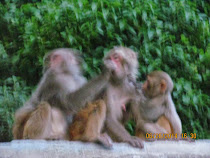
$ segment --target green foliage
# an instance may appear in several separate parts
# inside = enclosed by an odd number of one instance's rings
[[[126,130],[133,136],[135,135],[135,121],[134,120],[130,120],[126,122],[125,125]]]
[[[1,87],[7,88],[7,93],[14,97],[3,105],[9,109],[3,108],[4,114],[2,118],[12,123],[13,119],[12,116],[14,111],[17,107],[22,106],[23,100],[19,98],[28,94],[24,84],[20,84],[21,89],[17,92],[19,97],[15,98],[12,94],[14,85],[5,85],[4,80],[13,76],[18,76],[30,86],[36,85],[41,76],[42,63],[42,59],[45,53],[49,50],[60,47],[69,47],[81,50],[86,64],[84,65],[85,75],[89,78],[100,72],[101,60],[105,53],[111,48],[116,45],[122,45],[127,46],[139,53],[139,80],[143,81],[148,73],[154,70],[160,69],[169,73],[175,84],[173,96],[177,109],[183,123],[183,132],[191,133],[196,133],[199,138],[210,138],[209,131],[210,109],[209,111],[210,97],[210,27],[209,21],[210,13],[210,4],[205,0],[172,0],[168,1],[156,0],[141,0],[137,1],[129,0],[94,0],[90,1],[86,0],[44,0],[40,1],[30,0],[19,1],[15,0],[5,0],[0,6],[0,61]],[[1,96],[0,103],[4,103],[3,89]]]
[[[21,81],[20,78],[18,78],[14,76],[12,76],[4,81],[4,82],[0,84],[3,86],[0,86],[0,142],[3,141],[7,141],[12,139],[12,127],[13,123],[14,115],[15,110],[19,107],[22,106],[28,97],[31,91],[31,88],[25,86],[25,82]]]

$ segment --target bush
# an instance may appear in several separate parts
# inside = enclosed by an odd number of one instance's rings
[[[90,78],[100,72],[101,59],[108,50],[116,45],[123,45],[131,48],[139,53],[139,80],[143,81],[148,73],[154,70],[160,69],[169,73],[175,83],[175,87],[172,95],[183,124],[183,133],[196,133],[199,138],[210,138],[209,129],[210,112],[209,108],[210,100],[210,43],[209,23],[210,11],[210,4],[204,0],[185,0],[181,1],[175,0],[168,1],[154,0],[141,1],[125,0],[97,0],[93,1],[81,0],[56,0],[28,1],[6,0],[0,6],[0,31],[0,51],[0,65],[1,81],[13,76],[17,76],[27,83],[29,87],[36,85],[41,76],[42,63],[42,59],[45,53],[49,50],[60,47],[68,47],[78,49],[82,51],[86,65],[84,65],[86,78]],[[12,117],[14,110],[23,103],[13,104],[13,100],[18,103],[18,98],[14,98],[4,104],[8,116],[1,116],[6,120],[12,123],[13,119]],[[17,95],[28,94],[24,90],[20,90]],[[5,87],[9,90],[12,86],[10,85]],[[1,97],[0,103],[4,101]],[[9,94],[13,93],[12,88]],[[1,87],[5,86],[2,82]]]
[[[31,88],[25,86],[25,83],[18,78],[14,76],[12,76],[12,77],[5,80],[0,87],[0,142],[3,141],[7,141],[12,139],[12,128],[14,117],[15,110],[19,107],[22,106],[28,97],[31,91]]]

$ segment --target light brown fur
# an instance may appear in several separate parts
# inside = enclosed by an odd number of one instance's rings
[[[69,129],[70,133],[70,140],[77,140],[91,142],[99,142],[103,144],[103,145],[107,147],[111,147],[112,145],[112,141],[106,133],[101,134],[101,131],[103,127],[105,119],[106,113],[106,106],[103,100],[97,100],[97,101],[90,103],[87,104],[86,107],[79,112],[77,114],[74,118],[72,123]]]
[[[142,92],[140,96],[135,100],[133,100],[131,106],[133,115],[136,121],[136,136],[140,137],[145,139],[145,134],[148,133],[158,134],[160,133],[164,134],[169,133],[173,133],[178,135],[179,136],[181,135],[182,129],[181,121],[176,111],[175,106],[173,102],[171,97],[171,93],[173,88],[173,83],[170,77],[167,73],[160,71],[154,71],[148,75],[147,79],[144,83],[142,87]]]
[[[158,125],[162,128],[165,129],[167,134],[172,134],[173,132],[174,134],[173,129],[170,123],[166,117],[165,116],[161,116],[156,123]],[[137,129],[135,133],[135,137],[136,136],[144,140],[146,140],[146,139],[145,135],[147,134],[142,131],[143,130]],[[157,134],[159,134],[158,132]]]
[[[86,80],[83,76],[80,69],[80,60],[78,56],[78,51],[75,50],[62,48],[54,50],[47,54],[44,59],[44,63],[43,76],[35,92],[33,93],[31,98],[26,102],[24,106],[17,110],[15,114],[15,122],[13,128],[13,133],[14,139],[67,139],[67,124],[71,124],[71,120],[76,113],[85,106],[87,102],[93,101],[96,97],[106,86],[110,76],[108,71],[106,71],[97,77],[88,82]]]

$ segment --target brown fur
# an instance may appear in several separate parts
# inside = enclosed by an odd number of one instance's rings
[[[101,129],[105,118],[105,112],[107,113],[106,120],[106,126],[105,131],[109,133],[115,141],[119,141],[127,142],[134,146],[138,147],[142,147],[142,143],[140,139],[130,136],[129,134],[124,128],[120,122],[122,115],[122,109],[129,99],[133,98],[136,94],[136,89],[135,85],[138,65],[137,57],[135,53],[131,49],[123,47],[115,47],[106,55],[104,59],[104,63],[106,68],[111,70],[111,77],[108,85],[105,92],[102,96],[103,100],[97,101],[93,103],[89,103],[86,108],[82,109],[76,116],[73,123],[70,128],[70,139],[73,140],[94,141],[96,140],[107,146],[106,140],[111,140],[107,135],[106,133],[100,134]],[[107,107],[107,110],[98,110],[100,109],[104,109],[106,103]]]
[[[79,112],[77,114],[74,118],[72,123],[69,129],[70,133],[70,140],[79,140],[84,141],[95,142],[97,141],[101,143],[105,146],[107,147],[111,147],[112,146],[112,142],[110,138],[106,134],[101,134],[101,131],[105,120],[106,110],[106,106],[103,100],[98,100],[92,103],[88,103],[86,107]]]
[[[172,126],[171,125],[167,118],[165,116],[161,116],[156,123],[157,124],[161,127],[165,129],[167,133],[168,134],[172,134],[173,132]],[[136,136],[144,140],[146,140],[146,138],[145,134],[142,130],[138,129],[137,131],[136,129],[135,136]]]
[[[31,98],[26,102],[24,106],[17,110],[15,114],[15,122],[13,128],[13,133],[14,139],[66,139],[67,125],[69,123],[71,123],[71,119],[81,108],[85,107],[86,103],[91,101],[95,99],[98,94],[106,87],[110,75],[109,71],[106,71],[97,77],[93,79],[87,83],[81,72],[80,67],[80,60],[78,56],[78,51],[70,49],[65,49],[63,48],[54,50],[47,54],[44,59],[44,63],[43,76],[35,92],[33,93]]]

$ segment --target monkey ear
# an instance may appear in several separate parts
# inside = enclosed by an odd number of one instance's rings
[[[160,85],[161,90],[160,88],[161,92],[161,93],[165,93],[165,92],[167,88],[167,84],[165,80],[161,80]]]
[[[152,81],[152,77],[148,76],[147,75],[147,80],[146,80],[149,86],[151,86]]]
[[[54,68],[58,66],[62,63],[63,59],[61,55],[60,55],[54,54],[56,55],[52,55],[50,59],[50,67]]]

